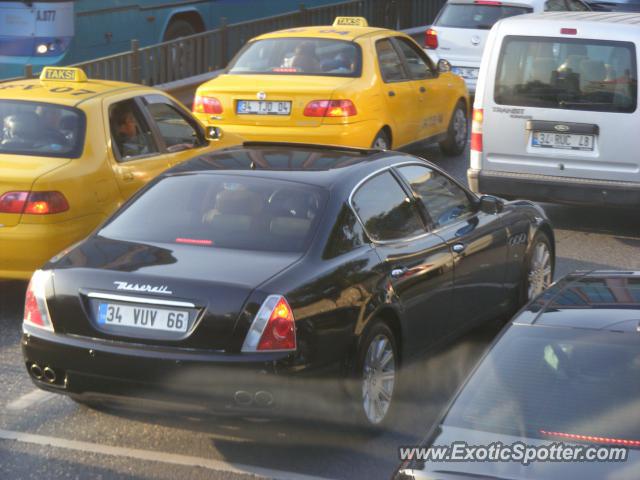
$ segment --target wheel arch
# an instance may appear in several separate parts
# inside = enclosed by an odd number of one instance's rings
[[[169,27],[172,23],[178,20],[184,20],[193,25],[197,33],[205,31],[206,27],[205,23],[200,13],[194,8],[184,8],[172,11],[165,22],[162,31],[162,41],[165,41],[166,34]]]

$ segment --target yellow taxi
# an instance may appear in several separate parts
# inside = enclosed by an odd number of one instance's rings
[[[81,69],[46,67],[38,79],[0,83],[0,279],[27,279],[35,269],[61,250],[84,237],[144,184],[167,168],[202,153],[242,141],[232,134],[214,138],[220,131],[212,126],[206,130],[188,111],[170,96],[154,88],[125,83],[88,79]]]
[[[193,113],[204,123],[214,123],[251,141],[281,141],[389,149],[425,141],[439,142],[445,154],[457,155],[464,150],[467,140],[469,102],[465,81],[450,72],[450,67],[445,60],[436,65],[410,37],[400,32],[367,26],[366,19],[359,17],[338,17],[332,26],[312,26],[283,30],[259,36],[253,39],[240,51],[221,75],[201,85],[197,90],[193,105]]]

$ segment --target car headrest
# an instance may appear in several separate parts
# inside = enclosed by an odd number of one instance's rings
[[[218,213],[225,214],[229,214],[248,215],[253,217],[261,211],[263,204],[261,196],[255,192],[244,190],[223,190],[216,195],[215,209]]]
[[[306,236],[309,230],[311,224],[311,220],[302,218],[288,217],[274,217],[270,223],[270,233],[275,236],[277,236],[300,239]]]
[[[580,66],[581,72],[581,83],[594,82],[601,82],[605,80],[606,74],[606,69],[605,65],[603,61],[587,60],[582,61]]]

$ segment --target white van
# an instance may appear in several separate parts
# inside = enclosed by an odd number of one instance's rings
[[[436,63],[441,59],[447,59],[452,66],[452,72],[464,78],[470,94],[474,94],[482,54],[489,31],[497,21],[513,16],[546,11],[589,11],[590,7],[580,0],[508,0],[504,1],[486,0],[448,0],[429,29],[425,33],[424,44],[425,50]]]
[[[626,206],[640,206],[640,114],[637,109],[638,89],[638,59],[640,39],[640,14],[624,14],[599,12],[571,13],[526,14],[500,21],[491,30],[481,65],[474,105],[470,165],[468,172],[469,184],[474,191],[511,198],[516,197],[545,202]]]

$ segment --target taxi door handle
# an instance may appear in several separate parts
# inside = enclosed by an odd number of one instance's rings
[[[425,93],[426,92],[426,88],[422,86],[421,86],[419,90],[421,93]]]
[[[124,172],[122,176],[123,180],[126,181],[130,181],[134,180],[134,176],[133,173],[129,172]]]
[[[391,89],[388,93],[389,96],[391,97],[395,96],[395,92],[392,90]]]

